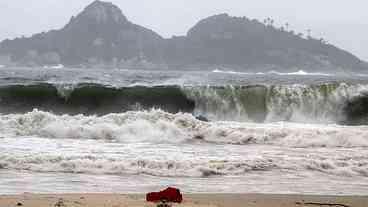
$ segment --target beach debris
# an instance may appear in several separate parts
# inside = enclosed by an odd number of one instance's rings
[[[350,207],[349,205],[341,204],[330,203],[326,203],[310,202],[306,202],[302,201],[304,202],[296,202],[297,205],[312,205],[321,206],[336,207]]]
[[[194,136],[193,139],[198,140],[204,140],[204,136],[200,134],[198,134]]]
[[[66,204],[65,204],[63,199],[61,198],[60,198],[57,203],[55,203],[54,207],[66,207]]]
[[[23,206],[23,203],[19,202],[15,205],[18,206]]]
[[[196,116],[195,118],[200,121],[207,122],[209,122],[209,119],[206,117],[202,115],[198,115],[200,116]]]
[[[164,201],[163,201],[156,206],[158,207],[172,207],[172,205],[168,203],[167,203]]]
[[[170,187],[160,192],[152,192],[147,194],[146,197],[147,202],[151,202],[158,203],[157,206],[158,207],[170,207],[172,203],[180,203],[183,201],[183,197],[179,189]]]

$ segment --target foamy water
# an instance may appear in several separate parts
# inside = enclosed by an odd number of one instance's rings
[[[42,67],[45,69],[63,69],[64,67],[64,65],[60,64],[56,65],[46,65]]]
[[[50,68],[7,68],[0,70],[0,194],[10,194],[27,192],[42,193],[64,193],[83,192],[142,193],[172,186],[180,187],[184,192],[219,193],[274,193],[349,195],[368,195],[368,124],[366,110],[368,81],[360,75],[345,76],[299,71],[289,73],[272,71],[266,73],[225,71],[165,71],[99,70],[83,70],[54,67]],[[209,122],[199,121],[196,116],[204,116]]]
[[[244,192],[301,193],[364,194],[368,189],[368,135],[366,126],[345,127],[336,125],[312,125],[289,123],[257,124],[253,123],[223,122],[208,123],[199,121],[189,114],[170,114],[159,110],[106,115],[105,117],[57,115],[37,110],[23,115],[9,115],[0,117],[0,130],[3,136],[0,140],[0,168],[5,172],[17,172],[6,176],[2,174],[0,193],[17,193],[17,187],[9,184],[17,174],[17,182],[24,183],[37,192],[48,192],[46,181],[57,184],[59,190],[66,192],[109,192],[116,190],[123,192],[134,192],[143,191],[167,184],[183,187],[184,192],[232,192],[230,187],[240,186],[239,191]],[[352,181],[359,181],[354,191],[340,186],[350,186]],[[310,183],[317,184],[324,181],[324,189],[329,189],[325,192]],[[126,182],[137,183],[138,188],[124,187]],[[96,177],[98,187],[89,187],[94,181],[87,179]],[[143,177],[145,183],[138,179],[134,181],[126,179]],[[42,180],[39,184],[33,182],[31,177]],[[205,181],[210,183],[205,188],[201,187]],[[109,185],[113,180],[122,184]],[[71,182],[57,182],[66,178]],[[302,187],[292,188],[293,184]]]
[[[239,72],[228,70],[222,70],[216,69],[211,72],[216,73],[231,74],[238,75],[269,75],[271,74],[283,76],[335,76],[333,75],[328,73],[316,72],[308,72],[301,70],[300,70],[293,72],[281,72],[272,70],[267,72]]]

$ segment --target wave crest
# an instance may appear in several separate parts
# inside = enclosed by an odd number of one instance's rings
[[[259,144],[294,147],[368,147],[368,142],[367,127],[363,126],[344,126],[283,123],[263,124],[231,122],[215,122],[209,123],[200,121],[191,115],[183,113],[173,114],[168,113],[158,110],[112,114],[100,117],[79,115],[74,116],[66,115],[61,116],[41,111],[35,110],[27,114],[7,115],[0,116],[0,132],[7,136],[14,137],[22,136],[27,137],[33,137],[81,139],[94,139],[109,140],[121,142],[137,142],[142,141],[156,143],[170,143],[199,142],[219,144],[231,144],[240,145]]]
[[[236,121],[266,123],[282,121],[308,123],[334,123],[352,125],[368,123],[368,111],[366,110],[368,103],[368,85],[337,83],[329,83],[318,85],[260,85],[238,86],[181,86],[164,86],[148,87],[138,86],[122,88],[116,88],[100,85],[83,84],[73,85],[52,85],[48,84],[30,85],[20,85],[0,87],[0,113],[8,114],[29,112],[36,108],[45,111],[50,111],[57,114],[105,115],[111,113],[120,113],[130,111],[136,111],[149,110],[153,108],[160,109],[172,113],[184,112],[206,117],[213,121]]]

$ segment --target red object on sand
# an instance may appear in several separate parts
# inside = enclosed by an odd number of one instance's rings
[[[149,202],[159,202],[164,201],[174,203],[180,203],[184,200],[183,199],[182,195],[179,189],[169,187],[165,190],[158,192],[152,192],[147,194],[146,196],[146,200]]]

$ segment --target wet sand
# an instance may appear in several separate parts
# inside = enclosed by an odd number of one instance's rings
[[[184,193],[184,201],[182,204],[173,206],[194,207],[223,207],[227,206],[232,207],[301,207],[368,207],[368,196],[364,197],[360,196],[348,196],[344,197],[336,196],[313,196],[291,195],[272,195],[250,194],[195,194],[185,195]],[[152,207],[157,205],[145,202],[145,195],[139,195],[107,194],[66,194],[44,195],[24,193],[26,194],[12,196],[8,195],[0,196],[0,207],[11,207],[15,206],[34,207]]]

